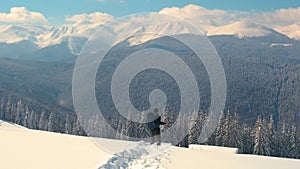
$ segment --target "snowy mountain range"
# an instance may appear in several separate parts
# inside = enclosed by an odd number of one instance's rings
[[[77,55],[87,39],[101,27],[102,23],[98,24],[92,23],[87,23],[84,25],[69,25],[65,24],[60,26],[50,26],[46,27],[21,25],[10,25],[0,26],[0,37],[1,35],[0,44],[15,44],[24,41],[34,44],[38,48],[43,48],[63,43],[67,43],[70,50],[74,55]],[[300,39],[300,31],[296,31],[292,33],[284,28],[278,28],[279,32],[269,27],[259,24],[243,21],[239,21],[223,26],[208,26],[202,25],[204,31],[208,36],[219,35],[233,35],[239,38],[259,37],[274,36],[286,36],[291,38]],[[150,32],[162,35],[171,35],[187,33],[193,33],[182,24],[178,22],[161,22],[157,21],[157,23],[145,25],[137,22],[125,23],[120,24],[110,29],[117,34],[121,32],[123,33],[137,34],[145,32]],[[131,41],[131,45],[136,45],[158,37],[154,35],[147,35]],[[298,23],[290,26],[296,30],[300,27]]]

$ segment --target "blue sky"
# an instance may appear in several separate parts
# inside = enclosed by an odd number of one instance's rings
[[[165,7],[182,7],[188,4],[195,4],[210,9],[240,10],[245,11],[270,11],[282,8],[295,8],[300,6],[300,0],[48,0],[15,0],[0,0],[0,13],[9,12],[10,8],[13,7],[23,6],[24,7],[31,11],[35,11],[43,13],[50,22],[55,23],[63,22],[65,18],[71,16],[75,14],[96,12],[95,11],[108,13],[116,17],[126,16],[125,15],[143,12],[153,12],[158,11]]]

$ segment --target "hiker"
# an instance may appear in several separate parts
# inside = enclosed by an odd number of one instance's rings
[[[166,122],[162,122],[161,120],[161,116],[159,116],[158,112],[159,112],[158,108],[154,108],[153,110],[153,114],[152,112],[150,113],[148,118],[152,120],[148,123],[148,127],[151,133],[151,144],[155,144],[154,143],[157,138],[158,142],[157,145],[161,145],[160,129],[160,125],[165,125],[165,126],[169,124]]]

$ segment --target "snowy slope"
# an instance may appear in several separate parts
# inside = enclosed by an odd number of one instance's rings
[[[216,169],[263,169],[267,168],[278,169],[286,168],[291,169],[300,169],[300,160],[285,159],[247,155],[239,155],[235,153],[238,149],[208,146],[191,145],[189,149],[173,147],[165,143],[159,147],[143,142],[134,142],[102,139],[98,139],[97,142],[104,146],[114,147],[117,154],[113,155],[98,146],[89,138],[27,129],[20,126],[0,121],[0,168],[16,168],[30,169],[39,168],[59,168],[70,169],[107,168],[124,168],[141,169],[145,168],[168,169],[180,169],[184,168],[195,169],[203,168]]]
[[[298,23],[297,23],[290,25],[281,27],[279,26],[275,28],[277,31],[281,32],[291,38],[298,39],[296,40],[300,40],[300,22]]]
[[[197,146],[187,149],[174,148],[168,153],[173,154],[169,157],[170,162],[165,164],[166,168],[182,168],[197,169],[201,168],[218,169],[274,169],[296,169],[300,167],[300,160],[296,160],[275,158],[258,156],[234,154],[232,150],[228,149],[228,151],[224,151],[224,149],[220,151],[210,151],[211,148],[215,149],[215,147],[209,147],[203,148],[206,146]]]
[[[274,30],[270,28],[259,24],[249,22],[239,21],[241,22],[236,22],[228,25],[215,28],[208,30],[208,34],[211,35],[234,35],[240,38],[249,37],[257,37],[270,36],[268,35],[279,33]]]
[[[113,28],[113,29],[117,35],[133,35],[133,36],[129,41],[130,45],[137,45],[162,36],[166,36],[184,34],[203,34],[204,36],[204,31],[200,30],[193,30],[193,28],[189,25],[187,23],[174,21],[170,21],[166,22],[162,21],[163,22],[151,23],[150,23],[146,25],[143,23],[132,24],[124,23]],[[122,41],[121,37],[119,41]]]
[[[14,43],[25,40],[29,40],[33,42],[37,42],[37,35],[38,37],[41,33],[42,34],[47,31],[46,28],[34,26],[25,26],[7,25],[0,25],[0,37],[1,35],[0,43]]]
[[[80,168],[95,168],[108,159],[112,155],[98,148],[90,139],[83,137],[73,136],[47,132],[30,130],[16,125],[0,122],[0,168],[10,169],[11,168],[17,169],[24,168],[22,169],[47,168],[51,169],[56,168],[73,168],[71,169]]]
[[[46,46],[58,44],[62,42],[66,37],[71,36],[73,32],[73,28],[71,26],[65,25],[61,25],[63,26],[54,27],[50,28],[47,32],[39,34],[36,38],[37,38],[37,42],[36,43],[41,47],[46,47]]]

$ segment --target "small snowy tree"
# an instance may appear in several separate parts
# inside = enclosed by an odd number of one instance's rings
[[[230,140],[229,145],[231,147],[239,148],[239,151],[241,151],[243,147],[241,140],[241,128],[239,122],[239,117],[236,111],[234,115],[235,116],[233,116],[230,124],[231,124],[230,130],[229,132],[230,136]]]
[[[285,152],[287,152],[286,157],[292,158],[296,158],[298,155],[297,148],[296,144],[297,146],[296,132],[296,128],[297,127],[293,126],[288,130],[287,135],[287,148],[286,146],[287,151]]]
[[[228,147],[230,144],[230,131],[232,126],[231,125],[231,116],[229,111],[227,111],[226,118],[224,120],[224,129],[223,142],[223,146],[224,146]]]
[[[267,130],[267,134],[270,146],[270,155],[275,156],[276,156],[276,152],[278,151],[277,148],[278,146],[277,139],[275,131],[273,116],[271,114],[269,121]]]
[[[123,133],[129,140],[130,136],[132,138],[136,138],[137,136],[137,128],[136,123],[135,123],[132,121],[133,117],[132,111],[129,110],[128,112],[128,116],[126,121],[124,131],[123,129]]]
[[[261,117],[259,116],[256,122],[254,129],[254,147],[253,154],[258,155],[265,155],[269,156],[270,154],[270,150],[269,141],[267,136],[266,125],[267,127],[265,120]]]
[[[278,133],[278,137],[277,135],[278,141],[278,150],[277,155],[281,157],[287,157],[287,155],[288,153],[286,148],[288,144],[287,139],[287,129],[285,123],[283,123],[281,127],[280,133],[279,131]]]
[[[140,119],[139,117],[140,121],[139,124],[137,126],[137,137],[142,139],[144,138],[148,138],[146,137],[150,136],[150,131],[148,131],[148,129],[145,123],[146,119],[146,116],[144,112],[140,114]]]
[[[242,142],[243,147],[242,152],[248,154],[252,154],[253,152],[253,146],[254,144],[252,136],[252,128],[248,126],[245,123],[242,128],[241,140]]]
[[[205,115],[201,113],[194,112],[192,117],[190,130],[189,131],[189,144],[200,144],[199,139],[201,132],[204,121],[203,116]]]
[[[223,116],[219,121],[218,125],[216,129],[215,140],[215,145],[218,146],[224,146],[224,139],[225,131],[224,124],[225,120]]]
[[[119,140],[123,139],[122,138],[122,134],[123,128],[122,130],[123,124],[120,117],[117,119],[117,126],[116,137],[115,138]]]

